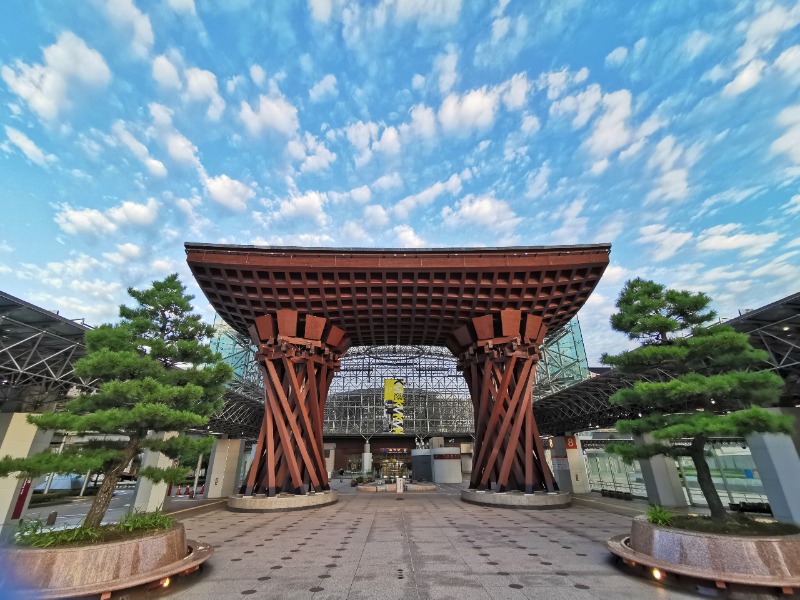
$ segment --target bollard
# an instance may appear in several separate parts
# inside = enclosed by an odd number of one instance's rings
[[[53,526],[55,525],[58,513],[57,511],[54,511],[50,513],[49,514],[46,521],[46,525],[49,526]]]

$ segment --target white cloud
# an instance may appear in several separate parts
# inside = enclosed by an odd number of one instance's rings
[[[759,7],[769,8],[748,24],[745,43],[738,49],[738,56],[735,66],[740,66],[751,62],[754,58],[767,52],[772,49],[781,35],[797,26],[800,22],[800,3],[789,9],[781,5],[771,6],[767,3]]]
[[[558,115],[575,113],[572,123],[573,128],[577,129],[586,125],[601,102],[602,98],[602,92],[599,84],[591,84],[579,93],[565,97],[552,103],[549,110],[551,115]]]
[[[313,19],[322,22],[327,22],[330,20],[332,11],[332,0],[308,0],[309,7]]]
[[[699,158],[702,151],[702,145],[695,145],[686,149],[677,144],[674,136],[666,136],[657,145],[648,163],[651,168],[657,168],[660,172],[656,186],[647,196],[646,202],[660,200],[679,201],[684,199],[689,195],[690,191],[688,182],[689,168],[695,164]]]
[[[793,196],[787,203],[781,206],[781,209],[787,214],[793,215],[800,214],[800,194]]]
[[[508,202],[496,198],[491,193],[480,196],[468,195],[456,202],[453,207],[444,207],[441,214],[445,224],[451,227],[457,227],[469,225],[485,228],[496,233],[511,234],[523,219],[515,214]]]
[[[623,47],[617,47],[606,56],[605,61],[607,65],[618,65],[622,63],[627,58],[628,52],[627,48]]]
[[[169,5],[175,12],[188,14],[192,15],[196,14],[195,1],[193,0],[167,0]]]
[[[96,235],[101,235],[113,233],[121,226],[148,226],[155,222],[158,213],[159,203],[151,197],[146,204],[139,204],[131,201],[127,201],[103,211],[97,209],[83,208],[74,208],[70,205],[65,203],[60,205],[54,219],[57,224],[64,232],[75,235],[83,234]]]
[[[19,60],[14,62],[13,68],[5,64],[0,70],[0,74],[10,90],[26,102],[30,109],[45,120],[55,120],[61,111],[70,106],[69,95],[69,88],[73,81],[97,88],[106,86],[111,78],[111,73],[101,54],[87,46],[83,40],[71,32],[67,31],[60,34],[56,43],[43,49],[44,64],[37,63],[30,65]]]
[[[128,29],[132,32],[131,48],[136,56],[143,58],[147,56],[154,43],[154,35],[149,17],[135,6],[132,0],[106,0],[105,5],[106,13],[112,23],[119,28]]]
[[[432,139],[435,137],[437,129],[435,112],[429,107],[424,104],[417,104],[410,109],[410,113],[411,119],[410,123],[404,123],[400,125],[399,130],[402,137]]]
[[[761,254],[776,243],[783,236],[774,232],[763,234],[751,234],[742,232],[743,226],[740,224],[725,224],[709,228],[701,232],[698,237],[697,248],[704,251],[717,251],[740,250],[743,257],[753,257]]]
[[[474,129],[487,129],[493,125],[498,104],[498,93],[484,86],[466,93],[462,96],[452,94],[446,97],[439,110],[438,117],[444,130],[453,133],[466,133]]]
[[[691,232],[680,232],[672,228],[668,228],[661,224],[653,224],[639,228],[640,237],[637,241],[637,243],[655,246],[653,247],[653,259],[659,262],[670,258],[676,254],[678,250],[690,241],[693,236]]]
[[[345,127],[344,130],[345,136],[357,151],[354,161],[357,167],[367,164],[372,159],[372,150],[371,146],[374,141],[378,139],[378,135],[380,128],[378,124],[373,122],[368,122],[358,121]]]
[[[299,127],[297,109],[281,95],[260,95],[258,106],[255,110],[247,101],[242,101],[239,115],[250,134],[257,135],[266,129],[270,129],[287,136],[293,136]]]
[[[214,201],[234,211],[242,211],[246,209],[248,201],[252,199],[255,195],[254,190],[245,184],[224,174],[216,177],[206,178],[203,183],[209,197]]]
[[[176,131],[167,134],[166,141],[167,151],[171,158],[177,162],[190,166],[199,167],[200,164],[197,155],[197,148],[188,138]]]
[[[346,222],[345,223],[342,229],[342,235],[344,240],[348,240],[344,244],[352,244],[353,241],[362,242],[372,242],[372,238],[363,227],[360,223],[351,220]]]
[[[754,87],[759,81],[761,77],[761,73],[766,66],[765,62],[761,60],[753,60],[738,73],[734,79],[725,86],[722,92],[723,96],[731,97],[736,96]]]
[[[575,244],[585,236],[586,231],[589,218],[581,215],[586,202],[585,198],[578,198],[556,209],[550,215],[550,219],[561,223],[560,227],[552,231],[551,236],[555,244]]]
[[[29,138],[23,133],[9,126],[5,126],[5,132],[9,142],[18,148],[26,157],[37,165],[45,167],[58,159],[54,154],[48,154],[43,151]]]
[[[143,253],[142,247],[132,243],[117,244],[117,251],[115,252],[103,253],[104,258],[117,265],[125,265],[132,261],[141,257]]]
[[[372,146],[373,150],[380,152],[386,155],[397,155],[400,151],[401,147],[399,133],[396,127],[385,127],[381,135],[380,139],[375,141]]]
[[[683,46],[683,52],[686,54],[690,61],[698,57],[707,47],[713,38],[710,34],[700,30],[695,30],[685,39]]]
[[[252,80],[257,86],[262,86],[266,78],[266,74],[265,70],[261,66],[257,64],[253,64],[250,68],[249,72]]]
[[[369,187],[364,185],[350,191],[350,195],[354,201],[363,204],[369,202],[371,199],[371,191]]]
[[[607,169],[609,165],[609,159],[602,159],[593,163],[590,170],[593,175],[599,175],[603,173]]]
[[[625,89],[603,95],[602,102],[605,112],[594,121],[591,136],[583,143],[587,150],[596,159],[609,158],[612,154],[629,143],[632,135],[627,122],[632,113],[631,104],[631,94],[628,90]]]
[[[424,76],[420,74],[415,74],[412,79],[412,89],[418,90],[422,89],[425,85],[426,80]]]
[[[384,191],[399,188],[403,186],[403,180],[398,172],[391,172],[393,173],[386,174],[380,177],[373,182],[373,188]]]
[[[550,173],[549,161],[545,161],[538,170],[530,172],[528,175],[526,183],[526,195],[528,198],[535,199],[541,197],[548,189],[549,185],[548,181]]]
[[[324,204],[327,199],[326,194],[315,191],[310,191],[299,195],[295,194],[285,199],[279,201],[276,216],[279,218],[301,218],[306,221],[314,221],[318,226],[323,227],[327,224],[327,216],[324,210]]]
[[[786,127],[786,132],[779,138],[772,143],[770,147],[772,153],[781,153],[786,154],[789,159],[796,164],[800,165],[800,103],[784,109],[776,118],[776,122],[780,125]]]
[[[139,161],[143,163],[151,174],[157,177],[166,177],[167,171],[162,162],[151,157],[148,148],[134,137],[127,129],[123,121],[117,120],[112,127],[112,131],[119,142],[129,149]]]
[[[121,226],[133,225],[136,226],[147,226],[154,223],[158,214],[159,204],[154,198],[149,198],[145,205],[130,201],[124,201],[120,205],[110,208],[106,211],[106,215],[114,222]]]
[[[417,235],[411,226],[407,225],[398,225],[392,230],[395,235],[400,247],[413,248],[425,247],[427,244],[422,238]]]
[[[207,117],[214,121],[218,121],[222,115],[225,107],[225,102],[220,95],[218,91],[218,85],[216,76],[212,72],[196,68],[188,68],[184,73],[186,80],[186,89],[185,94],[187,99],[191,101],[203,101],[208,100],[209,104],[207,111]]]
[[[460,15],[461,0],[382,0],[382,5],[386,7],[394,7],[394,16],[399,22],[416,21],[420,26],[431,27],[439,27],[451,25],[457,22]]]
[[[438,84],[440,93],[444,95],[449,93],[457,81],[458,76],[456,71],[458,60],[458,55],[453,45],[447,47],[447,52],[436,57],[434,64],[435,71],[438,72]]]
[[[416,194],[410,195],[402,199],[392,207],[392,213],[397,219],[404,220],[408,219],[411,213],[417,208],[428,206],[434,202],[439,196],[446,192],[452,195],[460,193],[462,188],[462,184],[461,177],[457,174],[453,174],[448,180],[437,182]]]
[[[785,50],[775,61],[774,65],[785,75],[791,77],[795,77],[800,75],[800,45],[795,45]]]
[[[527,101],[527,95],[532,86],[528,81],[525,73],[519,73],[514,75],[510,79],[500,86],[502,98],[504,104],[508,110],[518,110],[524,107]]]
[[[529,114],[525,113],[522,118],[521,129],[522,133],[526,135],[532,135],[536,133],[540,128],[540,122],[538,118],[534,115]]]
[[[369,205],[364,207],[363,215],[365,223],[370,227],[374,229],[379,229],[384,227],[389,224],[390,220],[388,212],[381,205]]]
[[[182,82],[177,67],[171,62],[167,56],[163,55],[159,55],[153,60],[152,67],[152,75],[158,86],[164,90],[179,91],[182,87]]]
[[[334,97],[338,94],[336,77],[332,74],[326,75],[309,90],[309,97],[312,102],[317,102],[328,96]]]
[[[287,150],[291,157],[297,160],[302,161],[300,169],[301,172],[314,172],[327,169],[331,163],[336,160],[336,154],[329,150],[324,143],[307,131],[302,139],[290,140],[287,145]]]

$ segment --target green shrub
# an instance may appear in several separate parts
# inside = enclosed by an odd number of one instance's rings
[[[97,542],[116,540],[131,536],[138,532],[163,530],[173,527],[175,520],[162,514],[158,511],[147,513],[135,511],[126,514],[122,517],[119,524],[102,526],[98,528],[82,527],[56,530],[45,526],[41,519],[21,519],[14,540],[16,545],[39,548],[87,544]]]
[[[647,513],[647,520],[654,525],[665,526],[670,526],[674,514],[658,505],[653,505],[648,508]]]
[[[132,511],[124,515],[120,520],[119,529],[130,532],[137,531],[168,529],[172,527],[174,523],[174,519],[164,515],[159,511],[149,512]]]

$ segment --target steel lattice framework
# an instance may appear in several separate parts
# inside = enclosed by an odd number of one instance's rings
[[[366,437],[389,430],[383,397],[383,383],[385,379],[397,378],[405,381],[405,429],[407,433],[422,436],[445,434],[472,434],[474,430],[473,410],[466,382],[456,367],[456,359],[447,348],[434,346],[359,346],[351,348],[341,360],[341,369],[333,379],[325,408],[323,432],[327,435],[358,435]],[[216,332],[211,345],[234,369],[234,376],[228,387],[223,411],[211,419],[208,426],[211,431],[250,438],[256,438],[262,420],[264,388],[263,378],[255,360],[255,348],[249,339],[232,329],[220,319],[215,319]],[[548,335],[543,343],[534,386],[534,401],[560,390],[588,377],[588,369],[579,322],[576,318],[559,330]]]
[[[39,409],[46,403],[62,401],[68,391],[73,388],[90,389],[94,383],[77,377],[74,372],[74,363],[85,354],[83,335],[89,327],[35,306],[6,293],[0,291],[0,403],[11,403],[12,409],[28,411]]]

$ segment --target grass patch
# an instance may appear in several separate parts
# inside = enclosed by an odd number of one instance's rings
[[[124,540],[143,536],[150,532],[169,529],[174,526],[175,520],[158,512],[145,513],[137,512],[131,512],[122,517],[119,524],[105,525],[98,528],[81,527],[68,529],[56,530],[46,527],[40,519],[24,519],[20,521],[19,527],[14,539],[15,545],[37,548],[68,547]]]
[[[740,535],[747,536],[764,536],[791,535],[800,533],[800,527],[790,524],[771,521],[753,519],[749,517],[739,515],[730,517],[723,521],[712,520],[710,517],[697,515],[692,516],[674,515],[669,519],[669,526],[684,530],[718,534]]]

